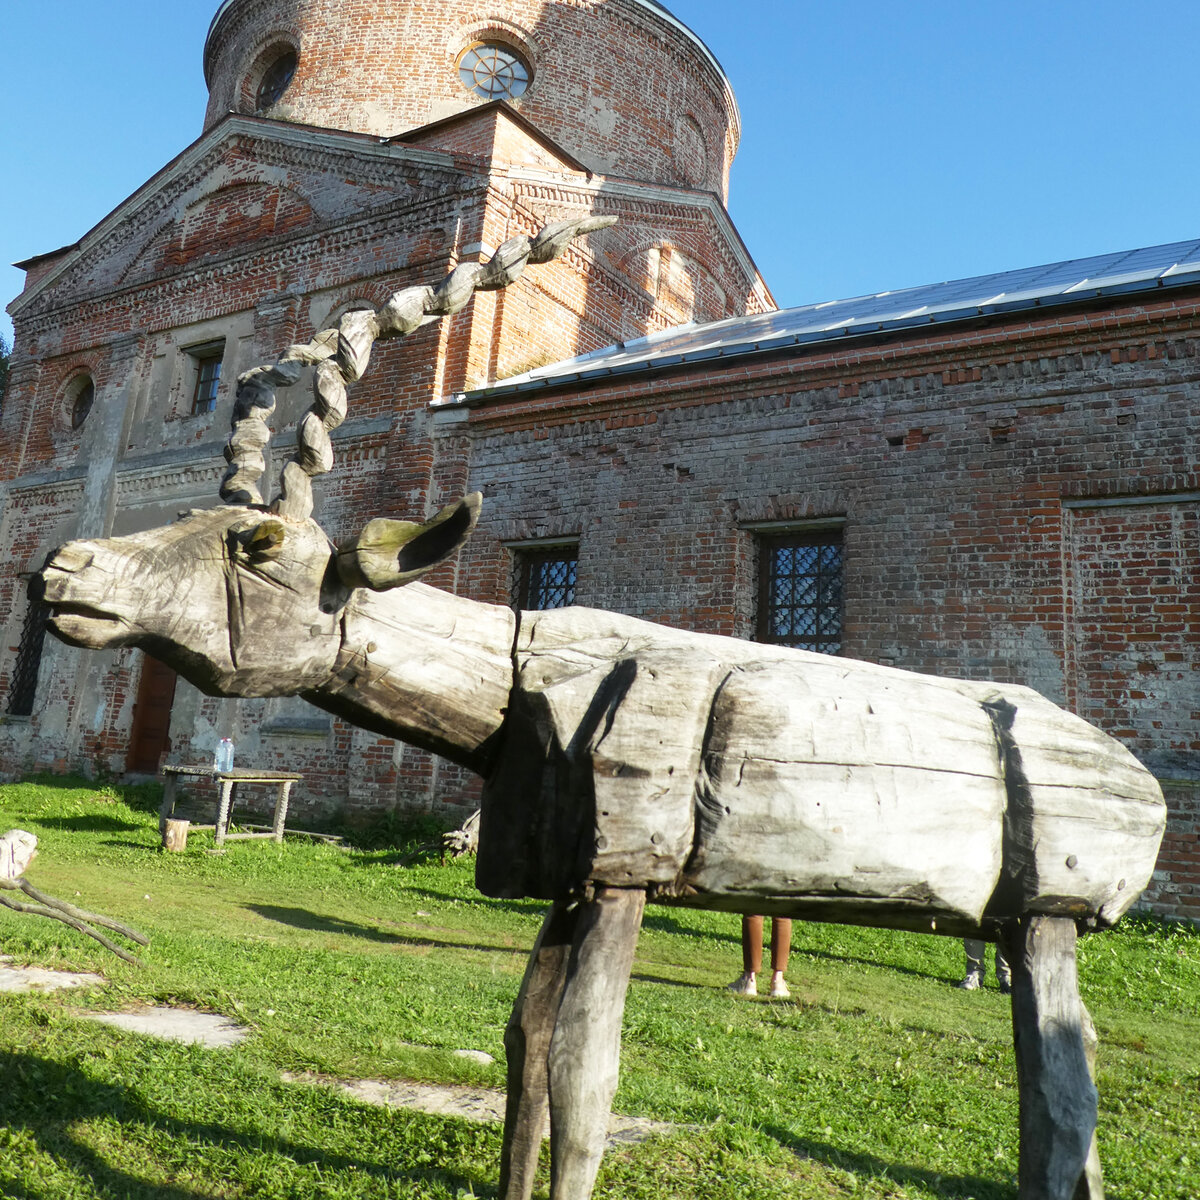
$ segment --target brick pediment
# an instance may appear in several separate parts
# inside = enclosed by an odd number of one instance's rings
[[[31,260],[26,289],[10,308],[15,317],[101,296],[115,289],[154,281],[191,267],[241,255],[257,243],[286,239],[438,197],[459,189],[463,171],[449,152],[380,144],[378,139],[233,115],[179,155],[75,244],[52,256]]]
[[[228,253],[231,248],[243,248],[252,243],[302,229],[315,221],[315,215],[311,205],[297,192],[277,184],[249,182],[226,186],[189,204],[179,217],[167,223],[136,258],[121,278],[121,283],[133,283],[156,278],[172,268],[184,267],[199,260]]]

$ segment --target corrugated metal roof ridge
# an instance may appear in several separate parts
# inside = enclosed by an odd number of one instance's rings
[[[990,315],[1111,294],[1123,294],[1200,281],[1200,238],[967,278],[726,319],[702,325],[692,323],[660,331],[527,372],[462,394],[467,400],[718,357],[731,358],[759,351]],[[1116,269],[1135,256],[1152,256],[1153,265],[1122,273]],[[1021,280],[1021,290],[1009,293],[1001,284]],[[953,290],[953,300],[938,306],[936,296]],[[803,317],[819,313],[828,320],[805,322]],[[893,301],[882,313],[876,302]],[[924,303],[911,303],[921,295]]]

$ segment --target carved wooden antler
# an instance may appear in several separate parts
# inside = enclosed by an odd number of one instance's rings
[[[224,453],[230,466],[221,484],[220,497],[228,504],[262,504],[257,484],[266,466],[262,452],[271,438],[267,422],[274,410],[276,388],[294,385],[305,366],[315,366],[313,405],[297,425],[297,450],[283,468],[280,494],[272,507],[282,515],[304,519],[313,513],[312,477],[330,471],[334,458],[329,434],[341,424],[347,414],[347,385],[363,377],[375,340],[406,335],[427,322],[463,309],[476,291],[503,289],[521,276],[527,263],[542,264],[560,256],[574,237],[615,224],[616,216],[574,218],[549,225],[533,238],[521,235],[504,242],[487,263],[461,263],[437,287],[417,286],[398,291],[379,311],[353,310],[344,315],[336,328],[323,329],[308,344],[291,346],[275,363],[254,368],[239,376],[231,434]]]
[[[40,892],[21,876],[37,854],[37,838],[25,831],[14,829],[0,838],[0,891],[20,891],[35,902],[30,904],[0,894],[0,905],[21,913],[44,916],[61,922],[94,939],[122,959],[138,966],[144,965],[138,958],[92,927],[96,925],[115,932],[139,945],[146,946],[150,942],[143,934],[110,918],[81,910],[66,902]]]

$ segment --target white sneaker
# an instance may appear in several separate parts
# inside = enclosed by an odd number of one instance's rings
[[[976,974],[972,973],[965,976],[964,979],[957,984],[957,988],[964,990],[978,990],[981,986],[981,977]]]
[[[738,995],[749,996],[757,996],[756,976],[752,973],[745,973],[727,987],[728,991]]]
[[[791,994],[789,988],[781,975],[773,977],[769,993],[771,998],[788,998]]]

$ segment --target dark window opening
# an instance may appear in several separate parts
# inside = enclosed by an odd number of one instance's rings
[[[256,93],[256,111],[260,112],[273,106],[280,100],[293,80],[298,64],[298,54],[290,50],[285,52],[273,61],[264,74]]]
[[[195,378],[191,409],[191,414],[196,415],[211,412],[215,409],[221,374],[223,347],[213,348],[190,352],[195,368]]]
[[[7,708],[8,715],[27,716],[32,715],[45,635],[45,625],[49,612],[49,606],[42,601],[30,601],[26,613],[10,684]]]
[[[841,532],[824,530],[819,532],[799,533],[763,539],[760,544],[759,574],[758,641],[829,654],[841,653],[843,633],[843,552]]]
[[[574,604],[578,554],[577,548],[572,546],[560,546],[541,550],[518,551],[516,559],[515,585],[513,599],[514,607],[527,610],[545,610],[565,607]]]
[[[83,425],[91,411],[95,400],[95,386],[93,380],[89,377],[82,377],[74,386],[74,394],[71,404],[71,426],[73,430],[77,430]]]

